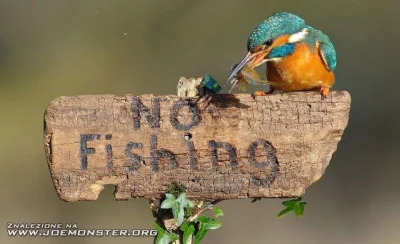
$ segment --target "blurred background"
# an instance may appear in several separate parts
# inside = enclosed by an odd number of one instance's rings
[[[280,219],[274,218],[282,208],[280,199],[266,200],[251,204],[249,200],[235,200],[223,202],[219,205],[225,212],[222,229],[209,232],[203,243],[277,243],[281,244],[360,243],[400,244],[400,189],[400,140],[399,64],[400,0],[367,1],[357,0],[336,1],[250,0],[243,1],[223,0],[186,1],[182,0],[83,0],[0,0],[0,136],[0,178],[1,190],[0,211],[0,243],[72,243],[76,244],[109,243],[153,243],[151,238],[106,237],[102,238],[38,238],[7,237],[6,222],[49,222],[76,223],[82,228],[152,228],[153,219],[146,200],[114,201],[112,193],[114,188],[109,185],[96,202],[65,203],[58,198],[51,181],[43,149],[43,112],[50,101],[56,97],[86,94],[175,94],[178,77],[200,77],[207,73],[222,82],[227,78],[231,64],[241,59],[245,53],[247,36],[259,22],[276,11],[288,11],[298,14],[311,25],[327,33],[336,47],[338,59],[336,90],[348,90],[352,96],[351,119],[338,148],[325,175],[308,190],[304,198],[308,203],[304,217],[296,218],[293,214]]]

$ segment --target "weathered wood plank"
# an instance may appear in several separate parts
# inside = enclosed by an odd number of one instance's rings
[[[213,95],[211,101],[204,99],[146,95],[136,96],[94,95],[70,97],[60,97],[51,102],[45,112],[45,150],[51,175],[58,194],[65,201],[95,200],[106,183],[116,185],[115,197],[119,200],[135,197],[158,198],[165,192],[172,181],[177,181],[187,187],[188,197],[194,199],[231,199],[255,197],[293,197],[302,195],[308,186],[317,181],[324,173],[347,125],[350,107],[350,95],[344,91],[333,91],[326,100],[322,100],[318,92],[300,92],[276,94],[254,99],[248,94],[222,95]]]

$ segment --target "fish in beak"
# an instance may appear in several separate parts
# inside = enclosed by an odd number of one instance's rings
[[[238,73],[242,68],[248,64],[251,69],[253,69],[269,60],[265,59],[266,55],[267,56],[270,50],[269,48],[253,53],[249,52],[248,53],[242,60],[238,65],[233,66],[233,70],[232,70],[230,75],[226,81],[224,82],[224,86],[225,85],[234,78],[235,78]],[[238,81],[237,78],[233,83],[233,84],[229,92],[230,93],[236,85]]]

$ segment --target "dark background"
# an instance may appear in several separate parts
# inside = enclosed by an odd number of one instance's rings
[[[77,223],[80,228],[152,228],[153,221],[146,199],[115,202],[112,195],[113,188],[109,185],[96,202],[65,203],[58,198],[51,182],[43,150],[43,112],[49,102],[57,96],[87,94],[175,94],[179,76],[200,77],[208,73],[221,82],[227,77],[230,65],[240,60],[245,53],[247,36],[260,21],[276,11],[289,11],[300,15],[311,25],[327,33],[336,47],[338,59],[336,90],[348,90],[353,97],[349,124],[326,173],[320,180],[309,188],[304,198],[308,203],[303,219],[290,215],[278,220],[274,216],[282,209],[281,200],[263,200],[252,205],[249,200],[234,200],[219,204],[225,212],[222,228],[207,235],[203,243],[296,243],[309,244],[332,243],[375,243],[394,244],[400,242],[399,178],[400,166],[399,134],[400,106],[398,81],[399,62],[400,0],[364,1],[360,0],[332,1],[312,0],[308,1],[262,0],[245,1],[221,0],[188,1],[184,0],[120,0],[116,1],[96,0],[23,0],[0,0],[0,7],[0,169],[1,198],[0,205],[0,243],[153,243],[151,238],[20,238],[6,237],[6,222],[48,222]]]

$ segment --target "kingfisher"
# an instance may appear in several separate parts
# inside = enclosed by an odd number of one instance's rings
[[[334,71],[337,65],[335,48],[327,35],[305,23],[305,20],[294,14],[286,12],[279,12],[272,15],[263,21],[253,30],[248,38],[247,45],[247,55],[242,59],[240,63],[234,66],[229,77],[225,83],[234,79],[230,93],[240,80],[237,78],[243,68],[253,69],[265,63],[266,63],[266,78],[262,83],[271,85],[269,91],[256,91],[252,96],[264,96],[268,94],[273,93],[275,89],[286,92],[293,91],[319,90],[323,98],[327,96],[335,80]]]

